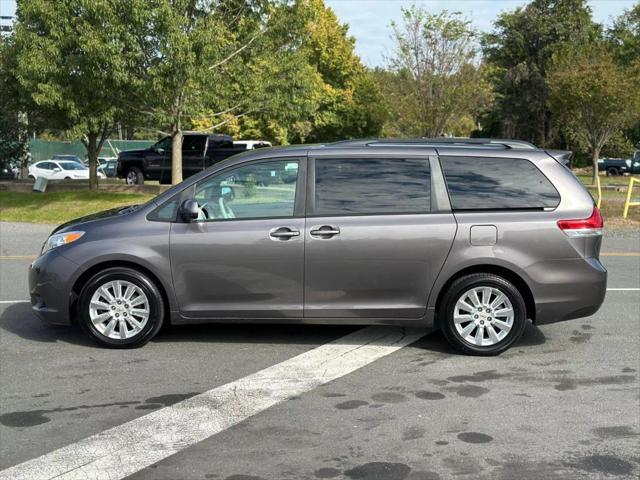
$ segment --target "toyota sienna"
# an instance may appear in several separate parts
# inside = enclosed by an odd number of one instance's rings
[[[78,219],[55,228],[43,247],[41,255],[30,267],[30,297],[36,315],[53,324],[77,324],[98,343],[112,347],[137,347],[149,341],[163,325],[207,322],[361,324],[387,324],[441,329],[449,342],[461,352],[479,355],[496,355],[519,341],[527,321],[540,325],[594,314],[605,299],[607,272],[598,259],[604,222],[589,193],[555,154],[523,142],[475,139],[422,139],[418,140],[357,140],[323,145],[253,150],[227,159],[195,175],[143,205],[120,208]]]

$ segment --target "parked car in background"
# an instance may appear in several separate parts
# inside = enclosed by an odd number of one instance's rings
[[[34,180],[39,177],[43,177],[51,180],[74,179],[89,179],[89,168],[75,161],[61,160],[45,160],[33,164],[29,166],[29,178]],[[98,178],[104,179],[106,177],[104,173],[98,172]]]
[[[16,166],[10,162],[2,162],[0,165],[0,180],[11,180],[17,178],[16,171]]]
[[[272,146],[271,142],[263,140],[239,140],[233,142],[234,145],[239,146],[245,146],[246,150],[251,150],[259,148],[273,147]]]
[[[109,178],[113,178],[117,176],[117,165],[118,161],[116,157],[99,157],[98,160],[99,165],[98,170],[105,174],[105,176]]]
[[[631,159],[622,159],[604,158],[598,160],[598,171],[602,172],[603,170],[609,176],[614,176],[626,174],[640,174],[640,150],[636,150]]]
[[[171,137],[165,137],[147,149],[139,150],[128,150],[120,152],[118,156],[117,177],[125,179],[127,184],[143,184],[145,180],[157,180],[163,184],[171,183],[172,174],[171,170],[172,142]],[[218,134],[185,133],[183,137],[182,156],[183,178],[187,178],[218,162],[238,153],[246,151],[246,146],[235,145],[231,136]]]
[[[495,355],[517,343],[531,320],[536,326],[595,314],[604,300],[608,273],[599,260],[604,221],[587,190],[571,171],[544,150],[479,139],[420,139],[416,140],[368,140],[254,150],[219,163],[195,175],[143,205],[115,209],[72,221],[55,229],[29,270],[30,300],[35,315],[54,324],[78,325],[92,338],[104,346],[124,348],[144,345],[166,324],[210,322],[279,323],[391,324],[442,330],[449,343],[466,354]],[[258,186],[256,178],[294,176],[294,182]]]

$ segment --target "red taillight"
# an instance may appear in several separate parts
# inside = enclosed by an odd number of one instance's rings
[[[566,234],[571,237],[578,237],[602,235],[603,231],[603,219],[599,210],[595,205],[593,211],[590,217],[583,219],[559,220],[557,223],[559,228]]]

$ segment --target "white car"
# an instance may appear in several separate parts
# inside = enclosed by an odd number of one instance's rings
[[[50,180],[71,179],[89,179],[89,168],[74,161],[54,160],[45,160],[33,164],[29,166],[29,177],[35,179],[39,177],[44,177]],[[107,177],[102,173],[98,171],[98,178],[103,179]]]
[[[247,150],[251,150],[259,148],[272,147],[271,142],[263,140],[241,140],[239,141],[235,141],[232,143],[236,146],[241,146],[241,145],[245,146]]]

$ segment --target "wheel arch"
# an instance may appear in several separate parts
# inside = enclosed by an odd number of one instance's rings
[[[169,325],[171,321],[171,304],[169,300],[168,293],[163,283],[156,274],[147,268],[135,262],[123,260],[111,260],[98,263],[90,267],[79,276],[74,283],[70,299],[69,313],[72,324],[77,321],[77,310],[79,298],[82,289],[89,279],[99,272],[109,268],[120,267],[130,268],[139,271],[150,278],[161,293],[162,298],[165,311],[165,317],[162,321]]]
[[[516,272],[506,267],[493,264],[478,264],[463,268],[449,277],[439,290],[435,305],[435,311],[438,312],[444,296],[453,282],[462,277],[470,274],[481,273],[487,273],[496,275],[504,278],[513,284],[522,295],[525,303],[527,317],[535,323],[536,309],[534,297],[532,292],[526,281]],[[438,322],[439,322],[437,314],[434,321],[437,327],[439,327]]]

